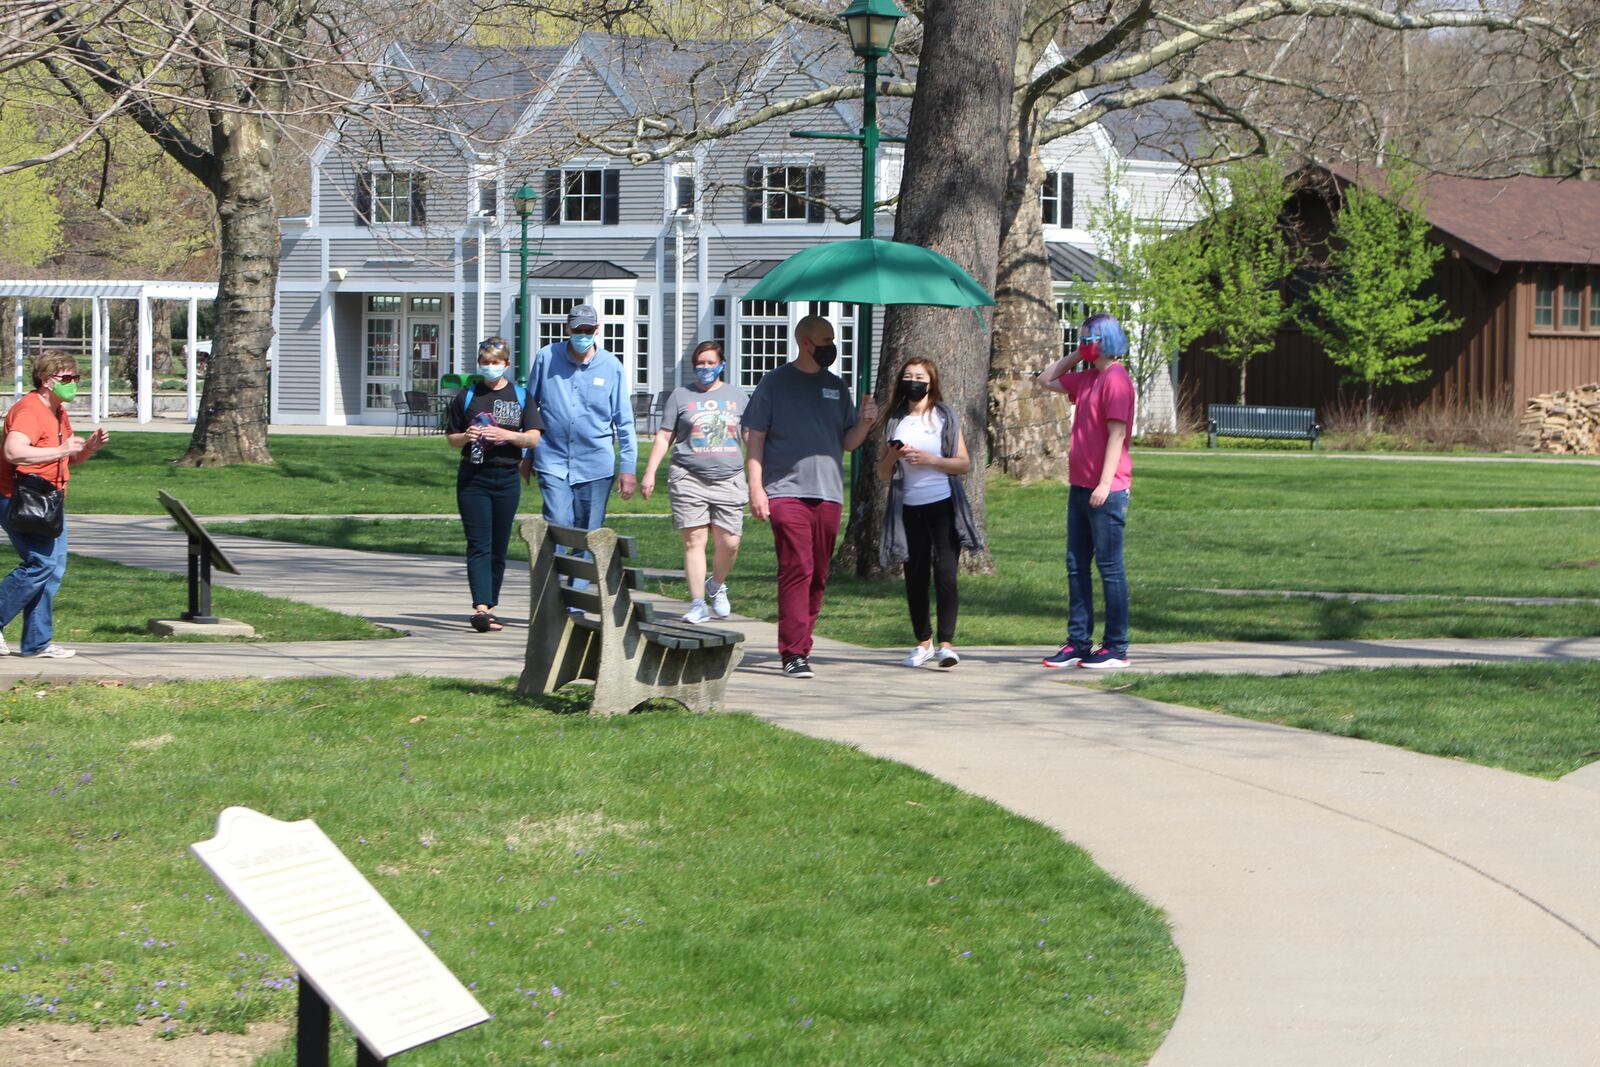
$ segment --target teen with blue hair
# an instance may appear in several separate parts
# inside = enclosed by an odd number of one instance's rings
[[[1075,406],[1068,463],[1067,564],[1069,587],[1069,621],[1067,642],[1041,663],[1048,668],[1116,669],[1129,666],[1128,586],[1123,559],[1123,543],[1133,469],[1127,443],[1135,409],[1136,393],[1126,368],[1116,360],[1128,354],[1128,337],[1117,319],[1109,314],[1094,314],[1081,325],[1076,353],[1054,361],[1035,381],[1041,388],[1064,393]],[[1092,645],[1095,617],[1091,562],[1100,574],[1106,621],[1100,645]],[[1068,370],[1078,359],[1088,363],[1087,370]]]

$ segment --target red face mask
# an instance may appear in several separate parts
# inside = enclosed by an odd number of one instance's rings
[[[1098,361],[1101,356],[1099,340],[1081,340],[1077,349],[1077,353],[1081,359],[1086,360],[1092,363]]]

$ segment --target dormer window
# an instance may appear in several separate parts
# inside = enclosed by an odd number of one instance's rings
[[[620,215],[620,171],[616,169],[574,168],[545,171],[544,220],[547,225],[570,224],[594,224],[617,225]]]
[[[675,212],[692,215],[695,209],[695,186],[694,165],[691,161],[672,164],[672,205]]]
[[[822,166],[782,164],[746,168],[746,223],[783,222],[826,222],[825,191],[825,172]]]
[[[1045,175],[1041,188],[1041,212],[1044,225],[1071,228],[1073,224],[1073,175],[1068,172],[1050,172]]]
[[[496,168],[492,165],[479,164],[474,169],[472,196],[472,214],[488,217],[499,217],[499,181]]]
[[[356,206],[357,223],[361,225],[420,225],[426,221],[426,207],[425,176],[409,171],[374,167],[357,173]]]

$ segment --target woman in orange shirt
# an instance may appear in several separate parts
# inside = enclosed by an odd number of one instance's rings
[[[64,518],[61,535],[51,537],[14,530],[9,518],[18,473],[38,475],[64,491],[70,476],[70,467],[90,458],[106,444],[107,434],[102,427],[86,439],[74,434],[64,406],[75,397],[79,379],[76,359],[65,353],[47,353],[33,362],[32,377],[35,389],[14,403],[4,417],[3,459],[0,463],[0,523],[20,557],[19,565],[0,582],[0,628],[19,614],[23,616],[21,655],[63,659],[75,655],[75,650],[53,643],[53,599],[66,572],[68,543]],[[10,653],[0,633],[0,656]]]

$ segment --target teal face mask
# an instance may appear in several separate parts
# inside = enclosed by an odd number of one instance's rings
[[[584,334],[580,333],[571,335],[569,339],[569,343],[573,350],[581,354],[589,351],[595,346],[595,337],[591,334]]]
[[[504,364],[480,364],[478,368],[479,375],[487,382],[498,381],[508,373],[509,367]]]

